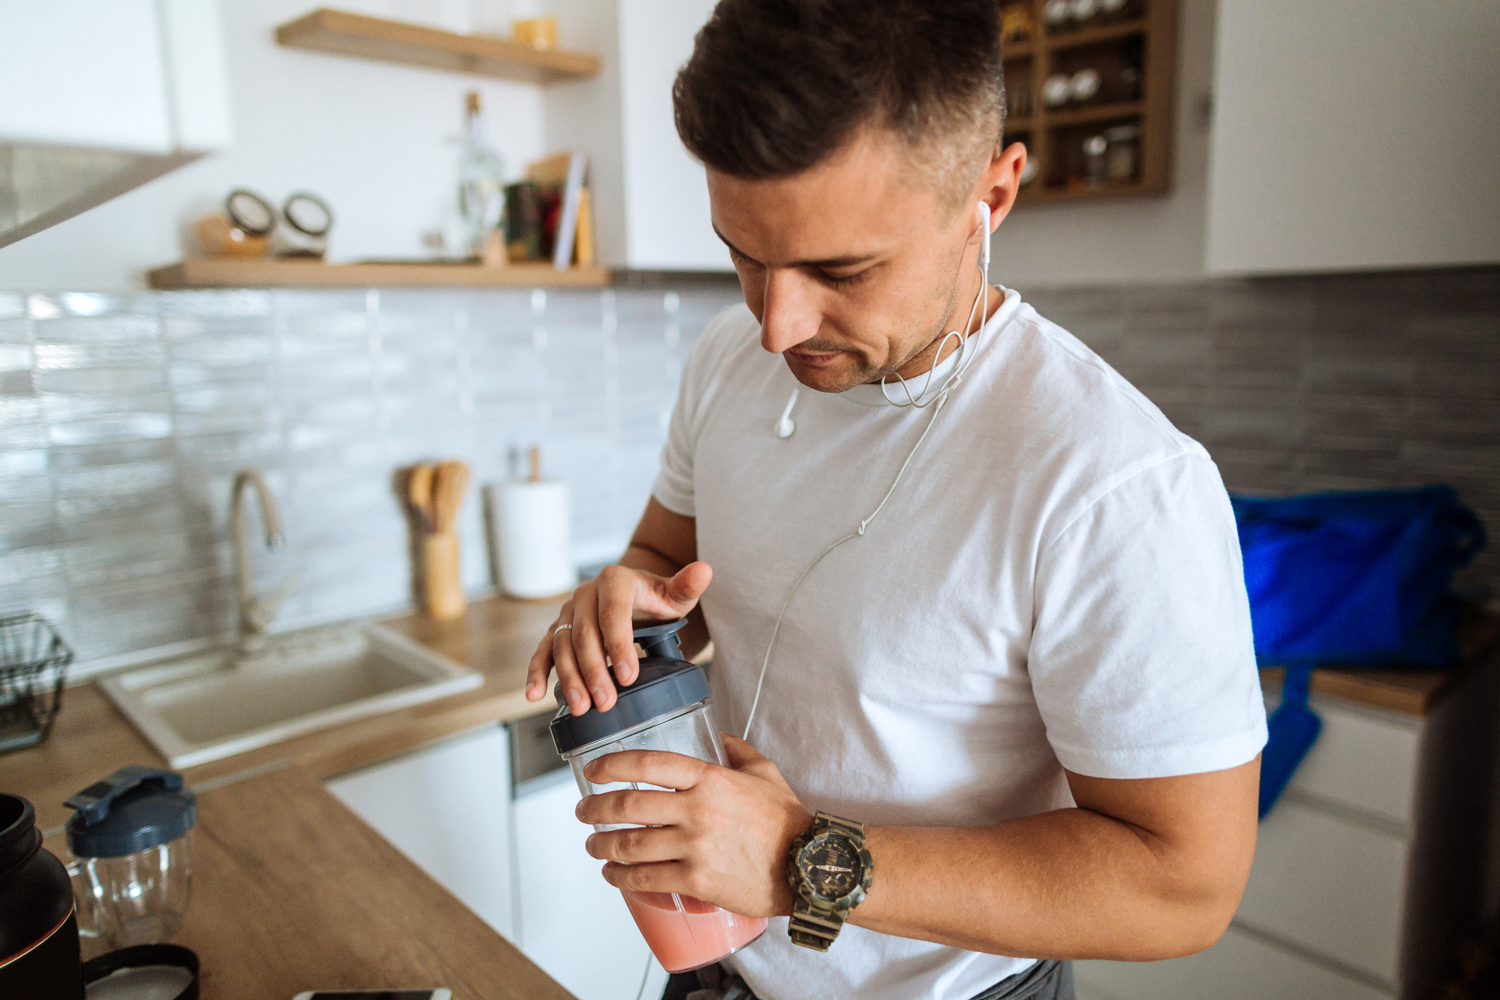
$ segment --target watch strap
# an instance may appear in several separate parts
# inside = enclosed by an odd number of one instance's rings
[[[793,943],[815,950],[826,952],[838,935],[845,921],[846,912],[831,909],[815,910],[804,898],[796,896],[793,903],[793,909],[788,928]]]

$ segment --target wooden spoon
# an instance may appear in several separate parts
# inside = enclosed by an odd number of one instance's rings
[[[428,533],[436,530],[433,506],[435,467],[428,464],[419,464],[411,468],[407,482],[407,499],[422,529]]]
[[[470,478],[470,468],[465,462],[455,460],[442,462],[437,470],[434,487],[434,530],[441,532],[452,530],[466,493]]]

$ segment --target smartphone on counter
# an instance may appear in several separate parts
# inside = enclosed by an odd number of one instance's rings
[[[452,994],[448,988],[434,989],[402,990],[356,990],[310,991],[297,994],[292,1000],[451,1000]]]

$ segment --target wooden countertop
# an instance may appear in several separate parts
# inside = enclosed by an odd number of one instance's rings
[[[1463,663],[1456,669],[1426,670],[1379,669],[1359,667],[1318,669],[1313,671],[1310,686],[1312,693],[1419,717],[1428,715],[1460,681],[1487,661],[1500,645],[1500,616],[1477,612],[1467,616],[1458,629],[1457,639]],[[1269,668],[1261,671],[1263,686],[1279,690],[1283,674],[1280,668]]]
[[[173,939],[199,955],[203,1000],[289,1000],[302,990],[447,987],[461,1000],[572,1000],[570,995],[499,934],[355,816],[302,769],[292,766],[203,793],[200,797],[191,900],[184,926]]]

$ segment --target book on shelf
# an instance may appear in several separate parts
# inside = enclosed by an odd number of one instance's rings
[[[586,198],[587,156],[579,151],[564,151],[530,164],[527,171],[527,179],[536,185],[540,196],[541,236],[539,251],[542,257],[550,257],[555,267],[565,270],[575,262],[584,263],[585,256],[592,264],[593,252],[593,220],[591,199]],[[581,230],[586,239],[580,239]]]

